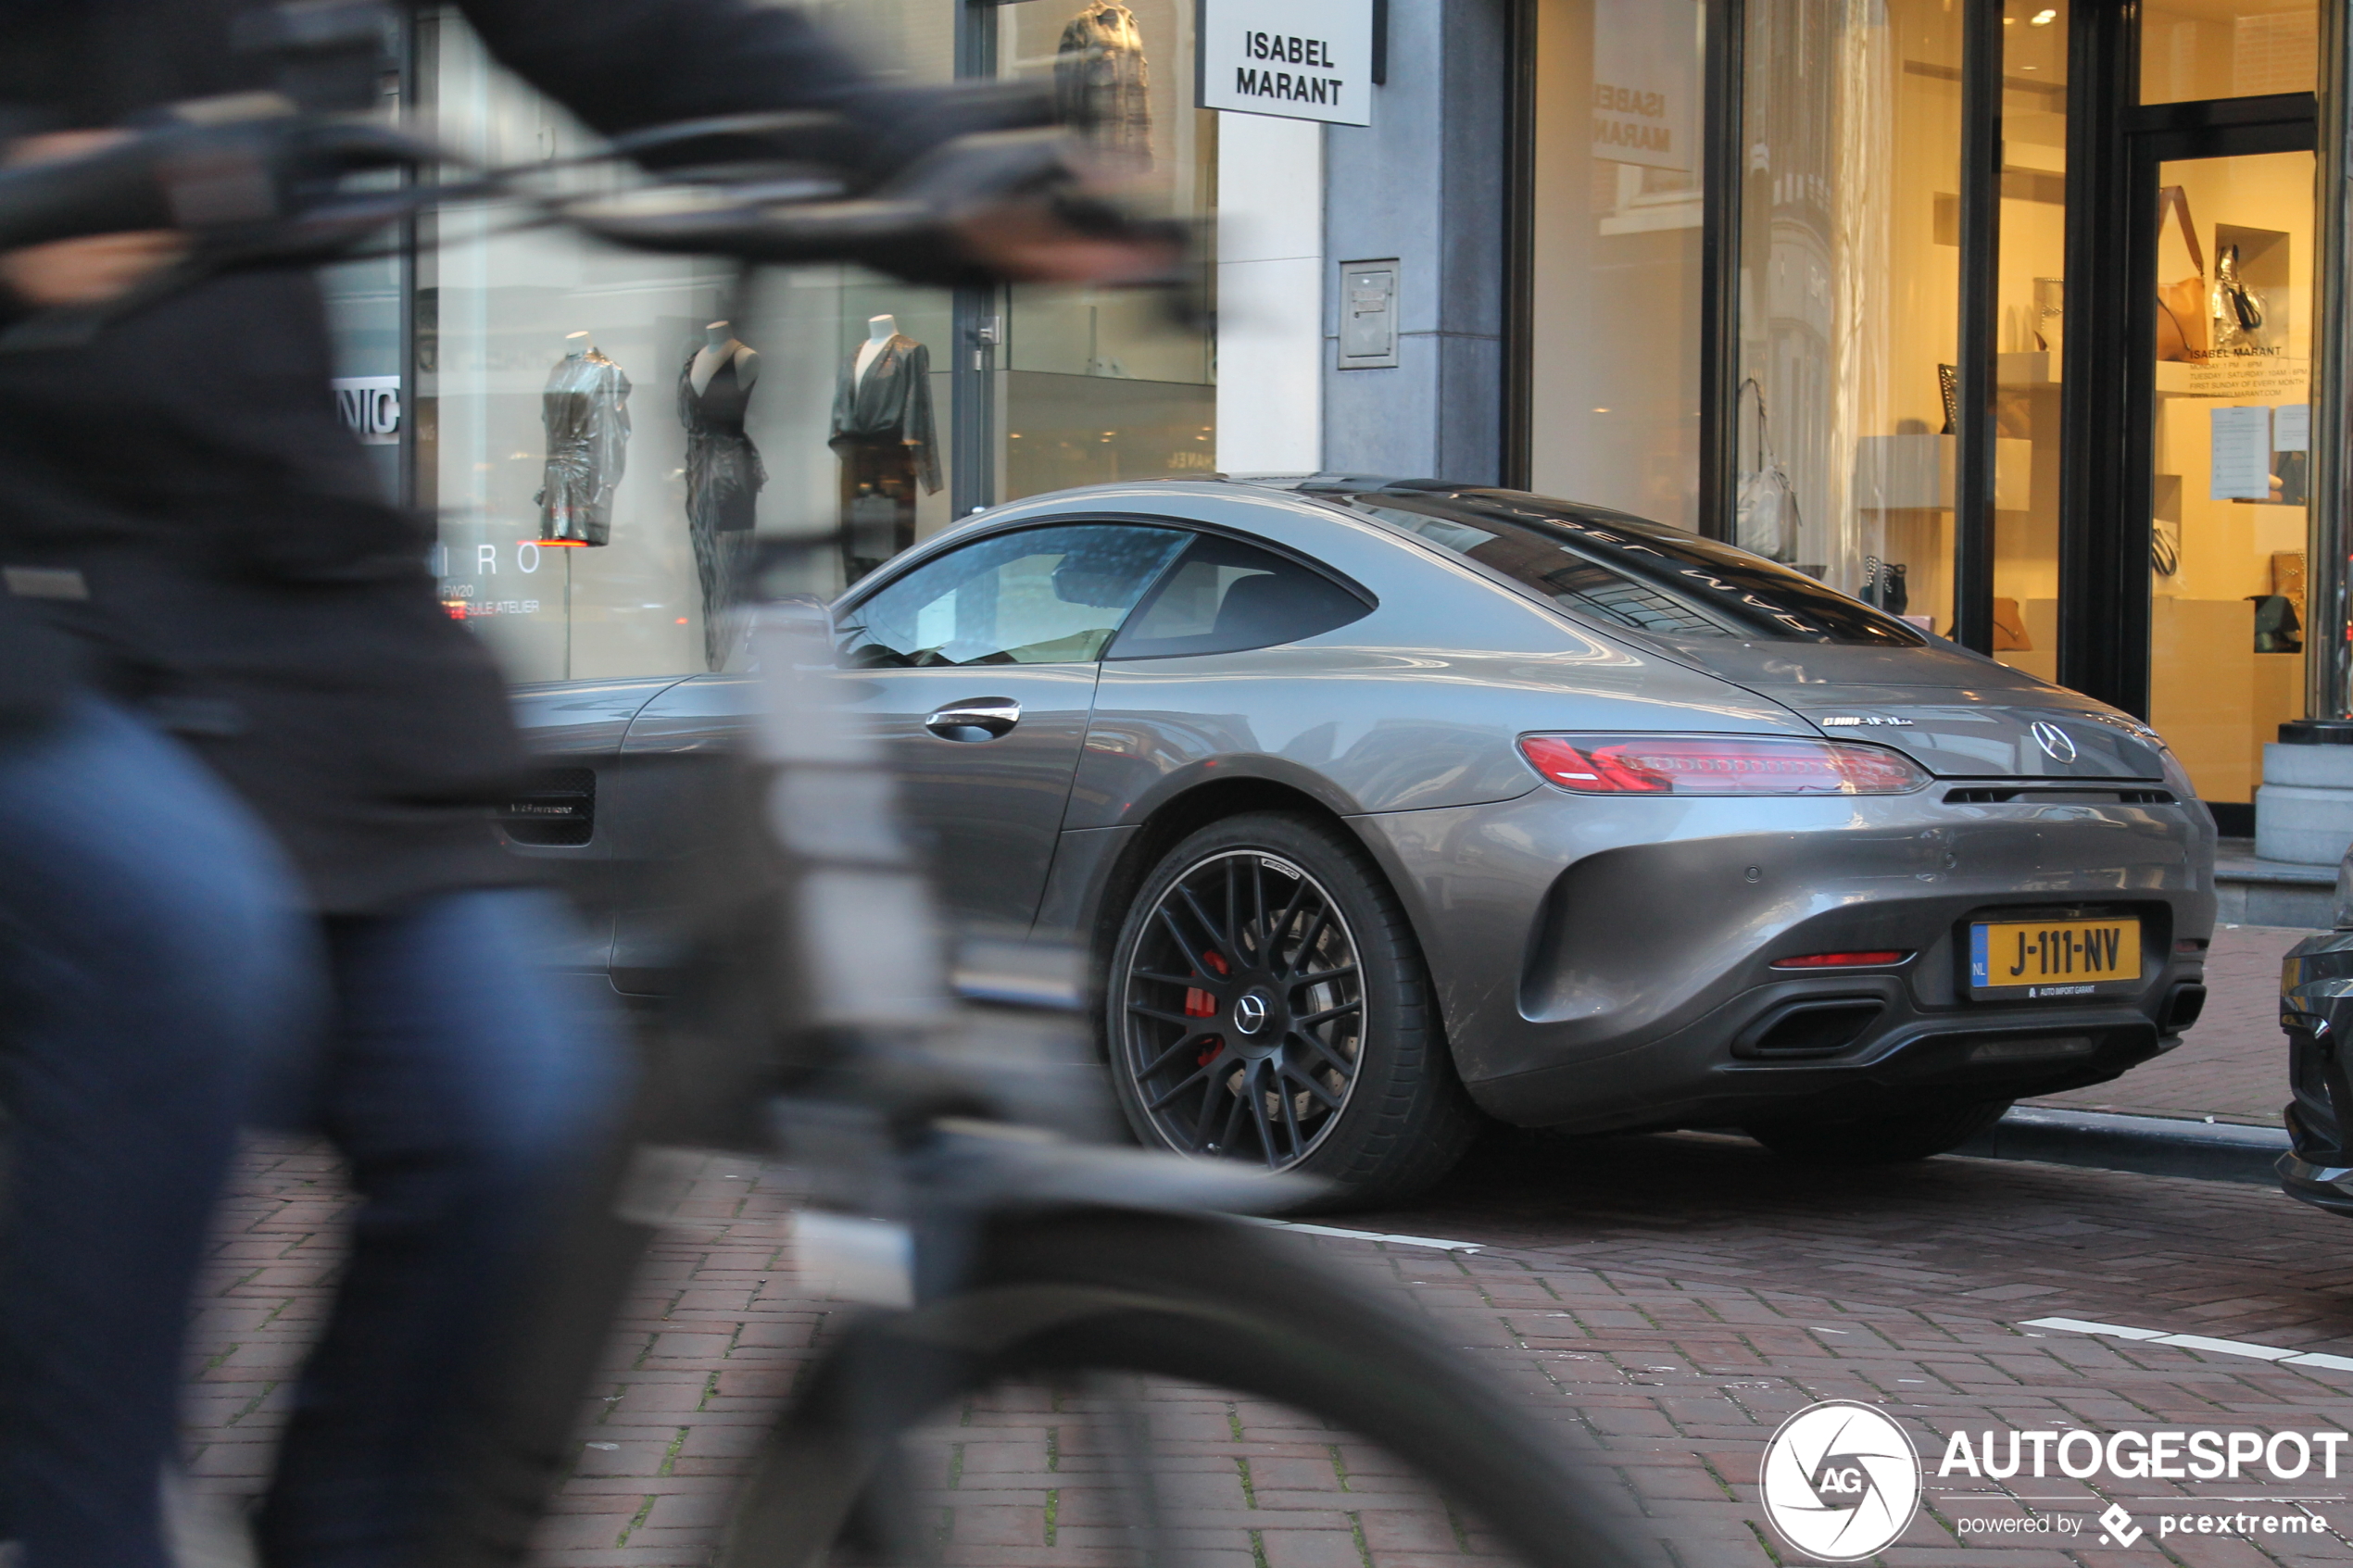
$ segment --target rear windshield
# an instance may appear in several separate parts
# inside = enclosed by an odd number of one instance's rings
[[[1382,491],[1341,495],[1350,506],[1500,573],[1536,594],[1581,615],[1673,640],[1708,638],[1917,646],[1925,641],[1916,629],[1789,568],[1671,527],[1575,504],[1515,493],[1467,491],[1425,494]]]

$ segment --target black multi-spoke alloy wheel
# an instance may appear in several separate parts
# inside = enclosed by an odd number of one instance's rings
[[[1865,1165],[1906,1162],[1950,1151],[1993,1125],[2011,1107],[2009,1101],[1969,1101],[1836,1122],[1786,1122],[1756,1124],[1743,1130],[1779,1156],[1807,1163],[1828,1165]]]
[[[1107,1037],[1114,1079],[1129,1123],[1147,1146],[1323,1177],[1338,1184],[1336,1201],[1361,1205],[1403,1198],[1442,1176],[1467,1146],[1478,1120],[1452,1070],[1418,946],[1398,900],[1363,850],[1334,825],[1284,813],[1250,813],[1204,826],[1172,848],[1138,888],[1114,947],[1106,992]]]

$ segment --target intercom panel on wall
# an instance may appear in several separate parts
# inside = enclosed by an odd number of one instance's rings
[[[1398,307],[1400,264],[1396,258],[1344,262],[1339,268],[1339,367],[1343,370],[1396,367],[1398,360]]]

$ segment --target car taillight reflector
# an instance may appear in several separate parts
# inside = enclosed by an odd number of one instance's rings
[[[1580,793],[1623,795],[1734,796],[1876,795],[1906,793],[1929,784],[1930,774],[1899,753],[1882,747],[1841,742],[1770,737],[1535,734],[1521,736],[1518,746],[1529,761],[1549,783]]]
[[[1778,969],[1813,969],[1876,967],[1898,964],[1910,956],[1906,950],[1862,950],[1857,951],[1819,953],[1777,959],[1771,961],[1771,967]]]

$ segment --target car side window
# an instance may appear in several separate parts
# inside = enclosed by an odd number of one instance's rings
[[[1270,551],[1219,535],[1200,534],[1117,637],[1107,657],[1115,659],[1214,654],[1273,646],[1317,635],[1367,615],[1374,606],[1324,574]]]
[[[1043,528],[991,536],[929,560],[840,613],[836,629],[837,657],[847,667],[874,668],[1088,662],[1100,657],[1127,615],[1186,542],[1178,530],[1113,524],[1080,524]]]

